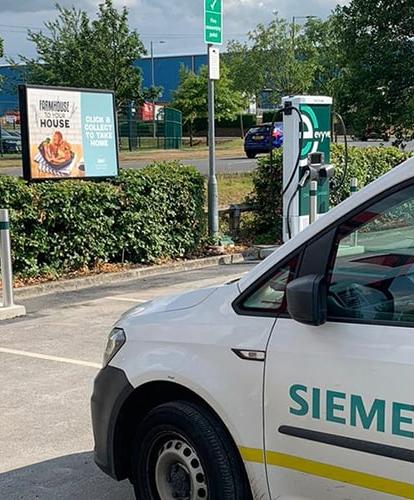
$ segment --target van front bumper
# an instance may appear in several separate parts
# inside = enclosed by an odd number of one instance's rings
[[[115,434],[116,426],[121,409],[128,397],[133,391],[133,387],[129,382],[123,370],[110,366],[106,366],[97,375],[94,382],[94,388],[91,400],[91,408],[93,431],[95,444],[94,451],[94,458],[97,465],[107,474],[113,478],[119,480],[125,479],[117,464],[118,459],[117,454],[115,438]]]

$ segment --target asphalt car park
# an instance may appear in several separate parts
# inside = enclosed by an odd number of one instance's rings
[[[38,498],[44,500],[60,499],[95,500],[109,499],[133,500],[133,492],[128,482],[117,483],[106,477],[93,463],[93,443],[90,419],[90,398],[93,380],[100,367],[108,333],[121,314],[133,306],[159,296],[179,293],[232,280],[251,269],[254,263],[208,267],[204,269],[138,279],[79,291],[42,296],[22,301],[28,312],[27,317],[2,323],[0,327],[0,499],[17,500]]]

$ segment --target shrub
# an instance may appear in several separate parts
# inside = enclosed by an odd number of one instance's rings
[[[354,177],[358,179],[359,188],[365,186],[390,170],[412,156],[412,152],[403,151],[395,147],[370,147],[364,148],[350,147],[348,153],[349,158],[347,175],[343,184],[338,190],[338,188],[331,190],[331,205],[335,205],[349,196],[350,179]],[[344,157],[345,149],[343,145],[333,144],[331,150],[331,160],[337,170],[336,179],[341,179],[344,167]]]
[[[198,247],[203,236],[205,227],[204,218],[204,178],[196,169],[175,163],[158,163],[139,171],[139,176],[135,170],[123,170],[120,177],[116,182],[121,190],[121,207],[117,232],[120,249],[128,260],[135,262],[152,262],[161,257],[181,257],[194,250]]]
[[[254,219],[252,223],[257,243],[281,241],[282,227],[282,212],[283,208],[282,189],[283,155],[282,150],[274,150],[273,155],[273,166],[270,165],[269,155],[258,160],[258,167],[254,173],[253,179],[254,189],[247,201],[253,205],[255,211]],[[331,206],[335,205],[349,196],[349,185],[351,177],[356,177],[361,188],[376,179],[412,155],[411,153],[402,151],[394,147],[369,147],[365,148],[349,147],[348,158],[348,170],[343,186],[331,189]],[[342,178],[344,166],[344,145],[332,144],[331,159],[336,168],[335,182]]]
[[[240,121],[240,116],[235,117],[237,118],[231,119],[216,120],[216,129],[240,129],[241,124]],[[246,132],[250,128],[255,127],[257,122],[255,114],[243,114],[243,127]],[[193,130],[199,132],[206,132],[208,129],[208,118],[197,118],[194,123]],[[188,125],[184,125],[184,134],[189,134]]]
[[[22,180],[4,176],[0,177],[0,193],[3,208],[10,208],[13,261],[14,272],[24,276],[36,276],[44,274],[60,274],[105,262],[150,263],[165,257],[182,257],[198,248],[204,235],[204,179],[193,167],[183,166],[175,162],[154,164],[141,170],[121,170],[120,177],[110,182],[98,182],[71,180],[37,183],[29,185]]]

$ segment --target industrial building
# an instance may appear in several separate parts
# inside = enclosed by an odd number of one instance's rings
[[[154,57],[154,69],[155,85],[164,88],[159,101],[166,103],[171,101],[173,91],[179,86],[179,71],[182,66],[197,72],[201,66],[207,64],[207,58],[206,54],[199,54],[195,55],[181,55]],[[0,90],[0,117],[6,112],[15,110],[18,106],[17,89],[17,84],[26,82],[25,67],[14,67],[5,65],[0,67],[0,75],[4,77]],[[136,67],[140,68],[143,78],[143,86],[146,88],[152,86],[152,61],[150,57],[146,57],[136,61]]]

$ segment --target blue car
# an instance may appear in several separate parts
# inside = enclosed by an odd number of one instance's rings
[[[245,136],[244,146],[245,152],[248,158],[255,158],[257,154],[269,153],[271,149],[271,136],[272,134],[273,148],[280,148],[283,144],[283,122],[275,122],[274,125],[273,132],[271,135],[272,123],[265,123],[250,129]]]

